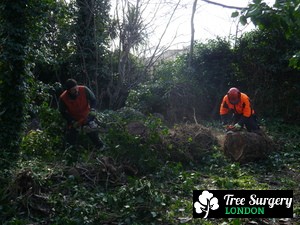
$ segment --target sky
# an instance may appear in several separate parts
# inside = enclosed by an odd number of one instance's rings
[[[192,9],[194,0],[140,0],[144,3],[142,8],[143,14],[143,18],[149,29],[149,41],[151,45],[156,46],[161,40],[160,45],[165,46],[170,46],[169,49],[180,49],[189,46],[191,37],[191,21]],[[203,42],[209,39],[213,39],[218,36],[228,38],[237,33],[239,37],[241,34],[255,28],[253,24],[251,24],[244,26],[238,23],[238,18],[232,18],[231,15],[236,10],[214,5],[198,0],[194,21],[195,33],[195,40]],[[251,0],[210,0],[212,1],[231,6],[240,7],[246,7]],[[168,28],[166,28],[176,5],[180,1],[180,3],[175,12]],[[263,0],[268,4],[273,5],[275,0]],[[113,6],[115,2],[122,2],[122,0],[112,0]],[[137,0],[129,0],[131,3],[136,4]]]
[[[195,32],[195,40],[199,40],[204,41],[208,39],[215,38],[218,36],[225,37],[235,34],[237,28],[240,31],[253,29],[255,27],[253,25],[249,25],[245,27],[238,25],[238,18],[231,18],[231,14],[237,10],[229,9],[214,5],[203,2],[200,0],[198,0],[198,6],[196,11],[194,20]],[[174,22],[170,31],[178,30],[180,33],[180,35],[174,44],[178,43],[179,46],[182,41],[182,45],[186,45],[186,41],[189,44],[191,33],[191,25],[192,5],[194,0],[186,0],[187,4],[187,8],[182,9],[178,12],[179,16],[177,21]],[[215,0],[215,1],[226,5],[242,7],[246,7],[248,3],[248,0]]]

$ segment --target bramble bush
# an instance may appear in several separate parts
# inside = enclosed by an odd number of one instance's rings
[[[161,119],[151,116],[147,117],[132,108],[125,108],[116,112],[108,111],[103,114],[100,119],[106,126],[106,132],[103,138],[109,148],[109,154],[120,163],[129,164],[136,168],[139,172],[144,173],[152,172],[153,171],[160,167],[164,156],[160,154],[161,140],[161,135],[166,134],[168,129],[163,125]],[[129,131],[128,126],[133,123],[137,124],[139,129],[143,129],[144,133],[138,134],[134,134]]]

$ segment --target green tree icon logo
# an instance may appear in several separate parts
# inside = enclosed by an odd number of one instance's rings
[[[201,195],[199,197],[199,203],[197,200],[194,204],[194,207],[196,211],[196,213],[200,214],[203,212],[205,212],[206,213],[204,217],[202,218],[207,218],[208,215],[210,210],[215,210],[219,208],[218,199],[215,197],[213,197],[213,194],[207,191],[203,191]]]

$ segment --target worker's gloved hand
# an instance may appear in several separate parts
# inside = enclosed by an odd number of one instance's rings
[[[241,128],[242,128],[240,124],[237,123],[233,126],[234,130],[241,130]]]
[[[230,125],[226,124],[228,125],[224,125],[224,129],[228,131],[233,130],[234,130],[234,125]]]
[[[91,108],[90,112],[89,113],[89,117],[93,117],[92,118],[96,117],[97,114],[95,109]]]

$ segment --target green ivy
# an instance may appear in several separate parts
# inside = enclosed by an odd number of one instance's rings
[[[26,49],[28,38],[28,34],[26,31],[26,27],[28,22],[26,14],[27,6],[25,1],[18,1],[2,1],[0,4],[0,37],[1,41],[0,60],[0,101],[2,112],[0,115],[1,126],[0,127],[0,145],[3,150],[1,153],[1,158],[12,160],[18,158],[18,146],[21,139],[20,135],[22,131],[24,119],[24,112],[26,73]]]

